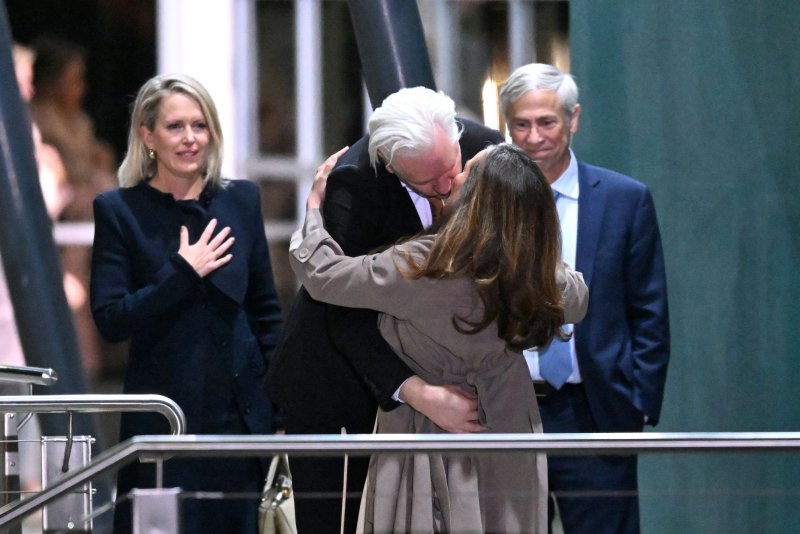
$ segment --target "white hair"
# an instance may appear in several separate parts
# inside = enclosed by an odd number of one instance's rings
[[[368,123],[369,139],[369,154],[372,167],[376,168],[381,158],[386,165],[391,165],[397,152],[417,154],[424,153],[434,146],[436,125],[455,143],[460,139],[461,131],[455,119],[456,115],[454,101],[442,92],[437,92],[424,87],[403,88],[388,96],[373,113]]]
[[[508,78],[501,89],[499,95],[501,105],[504,115],[508,117],[510,106],[529,91],[546,91],[554,93],[565,112],[567,120],[571,120],[573,112],[578,101],[578,88],[572,76],[549,64],[537,63],[530,63],[516,69]]]

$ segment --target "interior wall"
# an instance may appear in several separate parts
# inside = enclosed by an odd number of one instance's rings
[[[581,90],[581,128],[575,140],[576,153],[585,160],[629,174],[648,184],[653,191],[665,249],[673,346],[662,420],[656,431],[796,431],[800,426],[800,367],[795,332],[800,324],[800,280],[797,271],[800,254],[800,151],[796,148],[800,135],[800,39],[800,4],[787,0],[764,2],[674,0],[670,2],[617,2],[605,0],[571,0],[570,29],[572,69]],[[794,532],[800,519],[800,508],[796,504],[796,482],[800,477],[800,454],[749,454],[701,455],[684,453],[642,457],[640,479],[644,532]]]

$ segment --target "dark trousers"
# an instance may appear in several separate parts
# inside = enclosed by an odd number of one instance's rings
[[[339,532],[341,523],[344,468],[344,456],[296,457],[291,455],[290,462],[293,484],[296,520],[299,534],[330,534]],[[361,497],[368,470],[369,458],[361,456],[350,456],[348,462],[348,494],[346,506],[344,533],[356,532],[357,521]],[[284,419],[287,434],[330,434],[339,432],[313,424],[306,423],[301,419],[286,413]]]
[[[555,497],[565,534],[639,534],[639,513],[637,487],[637,456],[552,456],[548,457],[548,478],[550,491]],[[592,417],[583,385],[566,384],[562,390],[537,398],[545,433],[591,433],[599,431]],[[551,525],[555,512],[551,498],[549,510]]]

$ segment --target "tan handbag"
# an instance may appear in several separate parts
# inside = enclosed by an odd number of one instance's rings
[[[292,489],[292,483],[287,454],[277,454],[272,459],[266,479],[261,501],[258,509],[259,519],[259,534],[297,534],[295,515],[294,497]]]

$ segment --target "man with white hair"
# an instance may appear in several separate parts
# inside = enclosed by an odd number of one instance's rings
[[[349,256],[361,255],[420,232],[432,224],[450,194],[453,178],[461,171],[465,162],[486,146],[504,141],[498,132],[456,116],[454,101],[442,93],[421,87],[402,89],[386,98],[369,120],[369,133],[356,142],[340,159],[328,178],[323,211],[326,229]],[[269,366],[268,391],[274,401],[283,408],[287,434],[340,434],[343,427],[347,433],[372,433],[377,407],[390,411],[404,401],[450,432],[472,432],[482,430],[477,423],[477,400],[458,388],[427,385],[409,369],[382,338],[377,328],[377,312],[336,307],[317,302],[301,287],[285,325],[283,337]],[[332,532],[339,524],[343,470],[341,458],[291,458],[296,495],[298,530],[307,534]],[[354,532],[360,494],[366,475],[368,459],[355,457],[349,460],[348,487],[352,498],[348,502],[345,532]],[[311,491],[317,498],[302,498]]]
[[[544,351],[524,351],[532,376],[545,432],[569,433],[642,431],[644,424],[656,425],[660,414],[670,348],[666,281],[661,241],[652,197],[646,185],[613,171],[589,165],[577,159],[569,144],[577,131],[581,110],[574,78],[551,65],[536,63],[517,68],[501,88],[500,100],[512,140],[536,161],[553,189],[561,223],[563,259],[583,275],[590,292],[589,310],[566,343],[556,339]],[[549,486],[555,497],[566,534],[639,533],[636,456],[548,456]]]

